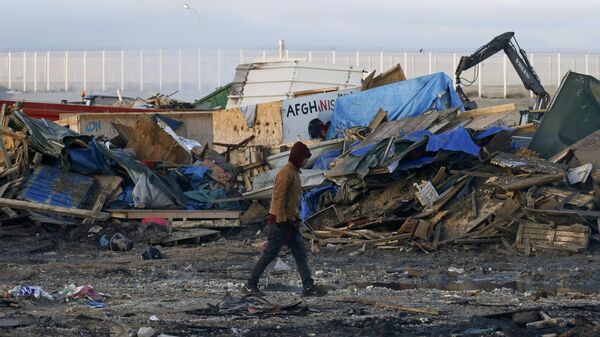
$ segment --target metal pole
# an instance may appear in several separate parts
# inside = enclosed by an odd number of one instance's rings
[[[26,92],[27,90],[27,56],[26,52],[23,52],[23,92]]]
[[[222,64],[221,57],[221,51],[220,48],[217,52],[218,63],[217,72],[217,87],[220,87],[221,85],[221,62]]]
[[[37,92],[37,50],[35,53],[34,51],[33,64],[34,82],[33,84],[34,92]]]
[[[178,90],[182,91],[182,52],[180,48],[178,51]],[[220,55],[219,56],[220,58]]]
[[[266,50],[263,50],[262,53],[262,61],[265,62],[266,62]]]
[[[120,59],[121,70],[120,79],[121,85],[120,85],[122,93],[124,92],[124,50],[121,50]]]
[[[404,69],[405,75],[407,75],[408,67],[408,56],[407,52],[404,52]]]
[[[198,91],[201,92],[202,90],[202,54],[201,49],[198,49]]]
[[[478,93],[480,99],[483,95],[483,69],[484,64],[483,62],[478,65],[477,64],[478,70]]]
[[[143,73],[144,75],[143,66],[143,50],[140,50],[140,55],[139,53],[140,59],[139,59],[140,77],[140,92],[143,92]]]
[[[503,55],[503,98],[507,98],[507,56],[505,55]]]
[[[50,53],[51,52],[47,51],[46,56],[46,91],[50,91]]]
[[[243,49],[240,49],[240,64],[244,64],[244,54]]]
[[[383,54],[384,54],[382,49],[380,52],[380,59],[379,61],[380,65],[379,69],[380,67],[380,73],[383,73],[383,67],[384,69],[383,62],[383,58],[384,58]]]
[[[65,91],[67,91],[69,90],[68,83],[68,63],[69,55],[68,51],[65,51],[65,77],[64,75],[65,82]]]
[[[289,50],[286,49],[285,52],[285,61],[288,61],[289,59]]]
[[[12,54],[10,51],[8,54],[8,89],[11,90],[12,90]]]
[[[163,52],[161,48],[159,51],[159,91],[162,91],[163,87]]]
[[[308,62],[311,63],[312,63],[312,51],[309,51],[308,54]]]
[[[428,74],[432,74],[432,54],[430,51],[428,54]]]
[[[437,64],[437,56],[436,54],[433,58],[433,72],[437,72],[438,67]]]
[[[335,50],[332,50],[332,64],[335,65],[336,63],[336,54]]]
[[[102,56],[101,54],[102,61],[101,59],[102,65],[101,63],[102,81],[102,92],[105,92],[106,90],[106,54],[105,50],[102,50]]]
[[[87,52],[85,49],[83,52],[83,81],[82,90],[87,93]]]
[[[358,50],[356,53],[356,66],[359,67],[360,65],[360,56]]]

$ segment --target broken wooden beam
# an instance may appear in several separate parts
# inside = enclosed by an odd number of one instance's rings
[[[80,218],[90,218],[98,220],[107,220],[111,217],[111,213],[100,212],[96,212],[88,210],[58,206],[38,203],[26,201],[3,198],[0,198],[0,206],[4,206],[19,209],[42,212],[49,212],[64,215]]]
[[[141,219],[153,217],[158,217],[170,219],[189,219],[187,220],[196,219],[239,219],[241,213],[237,211],[213,210],[143,210],[117,209],[115,210],[111,210],[110,216],[114,218],[125,219]]]
[[[463,121],[471,118],[495,114],[500,114],[510,112],[516,110],[516,106],[513,102],[508,104],[506,104],[476,109],[467,111],[460,113],[457,117],[458,121]]]

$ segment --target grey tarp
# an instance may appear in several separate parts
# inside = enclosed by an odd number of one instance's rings
[[[563,79],[557,92],[550,104],[528,148],[535,151],[543,158],[548,158],[595,131],[600,129],[600,81],[593,77],[573,72],[568,72]]]

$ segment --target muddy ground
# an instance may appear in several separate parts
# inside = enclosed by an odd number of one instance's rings
[[[191,242],[160,248],[167,258],[145,262],[139,256],[149,245],[138,241],[131,252],[100,251],[97,239],[101,233],[114,233],[117,227],[105,226],[100,234],[89,234],[86,227],[54,232],[39,230],[40,234],[30,237],[0,237],[0,291],[4,292],[17,285],[36,285],[50,292],[61,290],[66,284],[91,285],[98,291],[109,294],[106,308],[91,308],[84,299],[61,303],[44,300],[22,299],[0,305],[0,325],[8,318],[25,319],[22,327],[0,328],[0,336],[109,336],[128,336],[119,331],[137,332],[140,327],[152,327],[158,333],[177,336],[531,336],[571,330],[574,323],[578,333],[569,336],[600,336],[600,329],[593,324],[600,322],[600,244],[594,243],[587,253],[573,255],[505,256],[497,253],[494,245],[463,247],[453,246],[428,254],[407,245],[391,250],[370,249],[363,251],[358,247],[329,246],[310,254],[310,263],[318,283],[329,289],[329,294],[320,298],[301,298],[301,286],[291,254],[283,252],[281,258],[293,268],[289,271],[277,272],[270,266],[260,284],[270,304],[282,306],[303,302],[290,310],[270,313],[252,313],[246,308],[235,310],[227,305],[220,310],[214,307],[228,295],[236,299],[244,298],[240,290],[260,252],[252,244],[261,241],[260,226],[256,225],[242,230],[228,231],[203,243]],[[566,326],[541,329],[527,328],[521,323],[542,319],[536,316],[539,309],[551,316],[575,320]],[[372,300],[418,309],[438,310],[440,314],[422,314],[382,308],[374,305],[342,302],[341,300]],[[533,315],[519,324],[511,314],[490,319],[486,315],[533,308]],[[135,231],[125,233],[135,238]],[[154,314],[158,321],[149,320]]]

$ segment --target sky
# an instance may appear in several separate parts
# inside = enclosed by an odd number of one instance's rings
[[[563,1],[553,0],[457,0],[453,1],[431,0],[394,1],[390,0],[295,0],[105,0],[0,0],[0,9],[3,14],[3,29],[0,50],[28,50],[168,48],[276,48],[278,40],[283,38],[288,48],[309,49],[354,48],[400,50],[473,50],[505,31],[514,31],[521,46],[528,51],[552,51],[556,50],[597,51],[600,32],[600,0]]]

